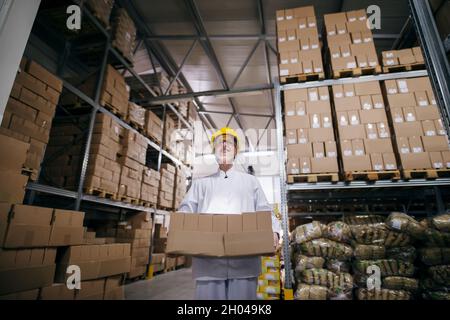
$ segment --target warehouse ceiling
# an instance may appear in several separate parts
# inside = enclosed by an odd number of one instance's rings
[[[374,30],[376,45],[379,51],[390,49],[409,16],[408,0],[389,1],[373,0],[330,0],[326,1],[296,0],[170,0],[161,1],[133,0],[127,2],[145,26],[146,41],[142,43],[136,54],[135,64],[137,73],[150,73],[153,69],[147,51],[162,50],[167,54],[159,60],[151,55],[158,70],[165,70],[170,63],[176,63],[176,70],[182,65],[179,80],[188,84],[188,90],[195,92],[215,90],[229,90],[259,87],[267,88],[278,78],[275,31],[275,11],[279,9],[314,5],[320,33],[323,26],[323,14],[366,8],[371,5],[378,5],[381,9],[381,30]],[[250,150],[256,150],[276,147],[261,137],[265,129],[275,129],[273,98],[273,91],[268,89],[224,97],[204,96],[198,98],[197,103],[202,113],[204,122],[213,127],[221,127],[227,125],[244,132],[250,129],[260,129],[259,133],[248,138],[248,146]]]

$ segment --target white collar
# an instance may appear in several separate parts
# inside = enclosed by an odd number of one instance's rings
[[[232,176],[235,170],[234,169],[234,164],[229,170],[225,172],[223,171],[219,168],[218,171],[218,175],[223,178]]]

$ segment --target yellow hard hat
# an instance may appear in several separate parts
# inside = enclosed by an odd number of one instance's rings
[[[235,149],[239,150],[240,140],[238,135],[236,131],[228,127],[224,127],[214,133],[211,137],[211,144],[213,148],[214,146],[214,142],[217,137],[224,135],[229,135],[233,136],[236,140],[237,144],[237,148]]]

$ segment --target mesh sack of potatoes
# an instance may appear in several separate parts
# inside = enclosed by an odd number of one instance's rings
[[[337,274],[344,273],[349,273],[351,267],[350,262],[346,261],[343,261],[331,258],[326,260],[325,267],[326,269],[331,271]]]
[[[336,276],[334,273],[325,269],[320,269],[314,268],[316,269],[308,269],[303,271],[301,275],[301,279],[302,283],[307,283],[305,284],[324,286],[329,288],[333,285],[335,276]]]
[[[387,277],[382,280],[382,287],[387,289],[396,290],[404,290],[412,292],[416,292],[418,290],[419,284],[418,280],[413,278],[396,276],[389,276],[391,277]]]
[[[412,217],[404,213],[396,212],[392,212],[386,220],[386,224],[390,229],[401,232],[405,233],[415,238],[419,239],[423,237],[426,229],[425,227]]]
[[[357,290],[357,296],[358,300],[409,300],[411,296],[409,292],[402,290],[379,289],[374,289],[370,290],[365,288],[361,288]]]
[[[351,231],[349,225],[343,222],[339,221],[335,221],[330,223],[326,226],[324,237],[337,242],[343,242],[348,243],[351,241],[352,237]]]
[[[352,247],[346,244],[340,243],[330,240],[321,238],[309,241],[301,244],[300,247],[301,252],[308,256],[320,256],[326,258],[334,258],[340,260],[347,260],[352,257],[353,253]]]
[[[368,245],[353,243],[354,252],[354,256],[356,259],[365,260],[372,260],[381,259],[385,257],[385,249],[384,245]]]
[[[373,224],[382,223],[386,220],[383,216],[373,215],[346,215],[348,216],[344,216],[344,222],[349,225],[360,225]]]
[[[298,244],[300,244],[314,239],[321,238],[326,227],[326,225],[319,223],[321,222],[314,221],[313,222],[306,224],[301,225],[296,228],[293,233],[293,240]]]
[[[350,226],[354,238],[357,243],[362,244],[376,245],[395,246],[407,246],[410,242],[410,237],[403,233],[390,230],[387,227],[383,222],[378,224],[364,225],[360,225]]]
[[[446,264],[450,264],[450,248],[429,247],[431,248],[423,248],[419,250],[419,255],[420,259],[424,264],[429,266]]]
[[[437,266],[433,266],[428,268],[428,274],[435,283],[435,284],[445,286],[450,286],[450,265],[439,265]]]
[[[432,247],[449,247],[450,245],[450,233],[448,232],[444,232],[436,230],[430,228],[425,230],[424,234],[423,243],[425,246]]]
[[[327,300],[329,294],[329,290],[327,287],[315,285],[299,284],[294,294],[294,299],[297,300]]]
[[[404,261],[413,263],[417,256],[415,247],[411,246],[406,246],[402,247],[390,247],[386,249],[386,258],[391,259]]]
[[[450,300],[450,291],[427,291],[422,294],[423,299],[430,300]]]
[[[354,261],[353,267],[356,272],[362,273],[366,273],[369,266],[377,266],[380,270],[380,275],[384,277],[391,276],[402,276],[409,277],[413,276],[415,269],[413,264],[409,262],[402,261],[391,259],[381,259],[379,260],[358,260]]]
[[[309,257],[304,255],[298,254],[295,258],[295,271],[297,272],[301,272],[307,269],[320,268],[318,269],[323,268],[325,261],[326,260],[322,257]]]
[[[436,216],[431,219],[431,224],[432,222],[433,227],[442,232],[450,232],[450,213],[446,213],[448,214],[444,214],[438,215]]]

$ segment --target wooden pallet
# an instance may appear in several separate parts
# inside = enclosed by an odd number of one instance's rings
[[[161,143],[161,139],[158,138],[151,134],[151,132],[145,132],[144,135],[146,136],[153,142],[159,146]]]
[[[134,198],[126,196],[121,195],[117,195],[112,199],[114,200],[127,203],[134,205],[139,205],[140,201],[139,199]]]
[[[145,272],[144,274],[135,276],[130,278],[130,277],[127,276],[126,281],[128,283],[134,282],[142,280],[145,280],[146,276]]]
[[[117,108],[106,102],[102,101],[100,103],[104,108],[112,113],[121,119],[125,121],[126,121],[126,114],[121,113]]]
[[[143,200],[139,200],[139,205],[145,207],[152,207],[156,204],[153,202]]]
[[[22,168],[22,174],[28,176],[30,181],[36,181],[38,177],[38,171],[37,169],[27,168]]]
[[[172,211],[175,210],[171,207],[167,207],[160,204],[158,204],[157,207],[159,210],[168,211]]]
[[[422,178],[427,179],[434,179],[441,178],[450,177],[450,169],[415,169],[411,170],[402,170],[402,174],[405,180],[414,179],[418,179]]]
[[[319,174],[306,174],[292,175],[288,175],[287,178],[288,184],[292,184],[295,182],[306,182],[311,183],[322,182],[326,181],[337,182],[339,181],[339,177],[338,173],[323,173]]]
[[[104,190],[100,188],[94,187],[89,187],[84,189],[84,193],[89,195],[96,196],[102,198],[110,199],[115,200],[117,196],[117,194],[109,191]]]
[[[387,66],[383,66],[383,73],[388,73],[403,72],[415,70],[420,70],[425,69],[425,64],[423,63],[416,63],[412,64],[400,65]]]
[[[321,80],[325,79],[325,75],[322,71],[322,73],[314,73],[304,74],[294,75],[284,76],[280,76],[280,83],[282,84],[293,83],[297,83],[309,81],[314,81]]]
[[[354,77],[365,75],[373,75],[378,74],[382,72],[382,69],[380,65],[373,67],[359,68],[361,67],[350,69],[345,69],[334,71],[333,72],[333,78],[335,79],[339,78]]]
[[[170,272],[171,271],[175,271],[176,269],[175,265],[174,267],[166,268],[164,269],[164,273]]]
[[[145,136],[146,136],[146,133],[144,129],[144,126],[133,121],[132,121],[127,117],[125,121],[133,128],[137,130],[140,133]]]
[[[390,171],[363,171],[345,172],[345,181],[362,180],[370,181],[385,180],[399,180],[401,176],[400,175],[400,171],[398,170],[394,170]]]

